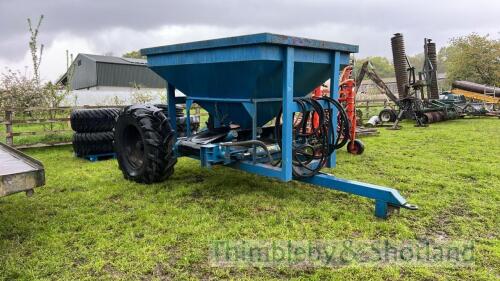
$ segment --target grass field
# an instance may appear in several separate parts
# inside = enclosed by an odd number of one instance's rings
[[[204,279],[233,278],[241,279],[390,280],[403,279],[420,280],[498,280],[500,274],[500,119],[475,119],[450,121],[431,125],[427,128],[414,128],[411,123],[405,123],[402,131],[380,130],[381,136],[365,138],[366,150],[362,156],[351,156],[344,151],[338,152],[338,167],[330,171],[338,176],[396,188],[412,203],[419,205],[419,211],[404,210],[384,221],[373,217],[373,202],[359,197],[293,182],[287,184],[222,167],[207,170],[200,168],[197,161],[180,158],[173,176],[163,184],[141,185],[124,180],[114,160],[92,163],[73,157],[71,147],[26,150],[29,154],[43,161],[46,168],[47,184],[30,199],[21,194],[0,199],[0,279],[46,280],[119,279],[137,280]],[[371,240],[386,238],[394,239],[469,240],[475,241],[475,263],[464,266],[404,264],[400,265],[290,268],[284,267],[261,267],[231,268],[211,267],[208,261],[209,248],[213,240],[331,240],[348,239]]]

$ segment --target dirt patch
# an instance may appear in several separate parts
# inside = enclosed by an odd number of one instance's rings
[[[429,238],[433,238],[439,240],[445,240],[449,238],[449,236],[453,234],[453,228],[457,227],[454,222],[454,218],[459,217],[471,217],[472,215],[471,211],[469,206],[462,202],[455,201],[450,207],[439,211],[437,215],[432,219],[427,229],[426,234]]]
[[[205,177],[200,175],[192,175],[192,176],[188,178],[186,182],[191,183],[200,183],[204,181],[205,179]]]

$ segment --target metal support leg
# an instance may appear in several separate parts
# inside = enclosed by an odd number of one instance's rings
[[[388,129],[393,130],[400,130],[401,128],[401,126],[399,126],[399,123],[403,115],[404,113],[405,115],[405,111],[404,109],[400,109],[400,111],[397,117],[395,122],[394,122],[393,126],[388,128]]]
[[[252,121],[252,140],[256,140],[257,138],[257,105],[255,101],[253,102]],[[256,156],[257,152],[256,147],[255,145],[252,145],[252,160],[254,165],[256,162]]]
[[[167,93],[168,113],[170,121],[171,127],[174,130],[176,138],[177,138],[176,114],[175,93],[175,87],[171,84],[167,82]]]
[[[282,131],[282,181],[288,181],[292,180],[292,154],[293,136],[292,132],[293,120],[292,110],[293,100],[293,89],[294,83],[293,79],[294,73],[294,47],[285,47],[285,54],[283,64],[282,106],[283,110]]]
[[[388,203],[381,200],[375,200],[375,216],[381,218],[387,218],[389,209]]]
[[[189,99],[187,99],[186,102],[186,136],[189,137],[191,136],[191,131],[190,122],[191,124],[190,115],[190,110],[192,106],[193,101]]]
[[[256,140],[257,138],[257,105],[256,101],[252,101],[254,102],[246,102],[242,103],[245,109],[252,119],[252,140]],[[256,162],[256,146],[252,144],[252,160],[255,165]]]
[[[331,54],[331,63],[330,86],[330,97],[338,101],[339,80],[340,64],[340,52],[335,52]],[[326,167],[332,168],[336,166],[336,150],[330,156],[327,162]],[[337,120],[338,110],[333,106],[332,113],[332,117],[331,115],[334,130],[337,128]],[[336,135],[336,131],[329,132],[331,138],[335,138],[339,136]]]

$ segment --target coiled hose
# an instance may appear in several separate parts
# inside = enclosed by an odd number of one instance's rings
[[[346,112],[339,102],[329,97],[325,96],[318,99],[328,102],[328,108],[324,109],[316,99],[306,98],[294,98],[301,109],[299,116],[293,116],[294,124],[294,148],[292,151],[292,170],[294,177],[311,177],[318,173],[325,165],[330,155],[336,150],[344,146],[347,142],[349,138],[350,126]],[[282,109],[280,109],[275,121],[275,134],[276,140],[281,150],[282,146],[281,138],[282,126],[281,122],[282,114]],[[337,128],[334,128],[331,116],[333,115],[333,108],[336,108],[338,112],[337,121]],[[312,125],[315,114],[318,118],[318,127]],[[311,110],[307,110],[306,104],[310,106]],[[273,165],[278,165],[282,161],[278,161]],[[333,132],[332,136],[329,135],[329,131]]]

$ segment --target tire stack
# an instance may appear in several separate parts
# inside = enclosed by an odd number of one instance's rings
[[[76,109],[71,112],[70,120],[73,131],[75,131],[72,142],[74,151],[77,157],[86,157],[94,155],[110,154],[114,152],[113,146],[114,136],[113,132],[120,109],[116,108],[101,108],[97,109]]]

